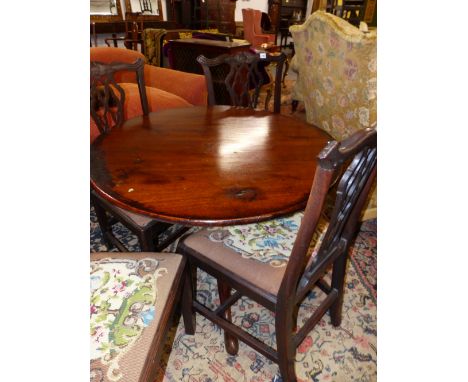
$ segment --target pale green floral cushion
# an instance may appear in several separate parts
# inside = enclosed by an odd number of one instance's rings
[[[103,380],[116,381],[121,380],[122,376],[119,363],[125,354],[134,349],[145,330],[160,312],[155,311],[155,303],[157,295],[156,280],[167,273],[167,269],[158,267],[158,261],[152,257],[142,259],[102,259],[98,261],[91,261],[90,268],[91,295],[90,302],[90,329],[91,361],[97,361],[106,366],[106,375]]]
[[[233,250],[244,258],[250,259],[264,263],[274,267],[282,267],[286,265],[293,247],[303,216],[302,211],[289,216],[279,218],[257,223],[231,226],[221,228],[214,228],[208,229],[209,235],[209,239],[214,242],[222,242],[223,245]],[[328,225],[324,220],[321,220],[311,242],[309,254],[314,256]]]

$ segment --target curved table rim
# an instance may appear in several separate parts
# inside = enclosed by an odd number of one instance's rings
[[[206,218],[202,219],[174,216],[161,213],[157,213],[147,210],[139,209],[129,204],[125,203],[102,190],[92,178],[91,180],[91,187],[99,195],[111,203],[125,210],[151,218],[156,220],[173,224],[179,224],[189,226],[203,226],[207,227],[216,226],[224,226],[256,223],[291,214],[305,208],[309,194],[301,202],[289,205],[289,206],[258,215],[245,217],[222,219],[210,219]],[[317,129],[331,140],[334,140],[327,132],[313,125],[301,121],[295,120],[297,122],[306,124],[309,127]],[[292,118],[287,116],[264,111],[254,110],[255,114],[265,114],[280,115],[285,118]],[[216,105],[217,106],[199,106],[198,108],[208,109],[211,108],[230,108],[232,107]],[[140,116],[124,121],[123,127],[127,123],[142,117]],[[160,110],[162,111],[150,112],[150,115],[161,113],[167,110]],[[102,135],[94,141],[98,141],[100,137],[106,135]],[[186,109],[194,109],[192,107]],[[239,110],[246,110],[241,108]]]

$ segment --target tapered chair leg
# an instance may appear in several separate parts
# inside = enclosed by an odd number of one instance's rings
[[[335,261],[333,265],[332,276],[332,281],[331,288],[338,290],[338,296],[334,303],[331,306],[329,310],[332,326],[338,326],[341,324],[342,314],[342,310],[344,291],[344,285],[346,269],[347,261],[347,251],[340,256]]]
[[[196,318],[195,313],[193,309],[193,302],[194,294],[196,297],[196,275],[197,269],[188,262],[187,261],[186,268],[184,271],[184,282],[182,296],[182,314],[184,322],[185,333],[191,335],[195,334],[196,324]]]
[[[225,331],[224,334],[225,343],[226,351],[231,355],[237,355],[239,347],[238,339]],[[231,294],[231,287],[220,279],[217,279],[218,289],[221,304],[229,298]],[[231,310],[229,307],[224,313],[224,318],[229,321],[231,321]]]
[[[277,350],[278,358],[278,363],[283,382],[296,382],[295,363],[295,358],[296,348],[293,341],[294,335],[293,330],[296,325],[294,314],[281,314],[277,312],[275,325],[276,331]]]

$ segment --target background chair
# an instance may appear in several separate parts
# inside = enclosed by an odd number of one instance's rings
[[[196,60],[201,64],[205,77],[208,90],[208,105],[225,104],[226,99],[229,105],[256,108],[258,103],[260,91],[264,86],[268,86],[267,90],[267,96],[265,102],[265,109],[268,109],[269,100],[271,96],[271,85],[274,85],[274,112],[279,114],[281,102],[281,85],[286,57],[283,53],[277,54],[241,52],[235,55],[231,55],[225,54],[212,59],[207,58],[201,54]],[[274,83],[270,76],[265,66],[271,63],[275,65],[275,76]]]
[[[290,30],[294,40],[296,53],[290,66],[298,75],[293,91],[293,99],[304,101],[307,121],[328,132],[334,139],[341,140],[358,131],[375,125],[377,120],[377,101],[376,32],[365,33],[339,17],[322,11],[316,11],[301,25],[291,26]],[[372,193],[362,219],[375,218],[377,213],[376,188]]]
[[[263,33],[261,26],[262,12],[259,10],[247,8],[243,8],[242,11],[244,34],[244,39],[250,42],[253,48],[259,48],[263,43],[267,43],[276,44],[276,34],[267,34]]]
[[[185,262],[182,256],[170,253],[92,253],[90,264],[90,280],[91,284],[90,309],[91,342],[90,363],[90,382],[153,382],[159,365],[159,360],[175,308],[180,296],[180,288]]]
[[[118,47],[118,42],[122,41],[124,45],[127,49],[132,49],[136,51],[138,50],[138,46],[140,43],[142,52],[144,53],[144,46],[142,38],[143,25],[143,21],[138,22],[136,21],[125,21],[125,32],[124,36],[119,36],[118,37],[116,33],[112,33],[112,37],[103,39],[105,43],[109,48],[112,41],[114,47]]]
[[[292,37],[289,31],[290,24],[289,19],[285,18],[281,18],[280,21],[279,25],[280,43],[280,47],[282,48],[287,46],[287,43],[288,37]]]
[[[328,310],[334,327],[340,325],[344,288],[345,271],[349,248],[357,232],[359,216],[376,173],[377,149],[377,132],[373,129],[362,130],[340,143],[334,141],[329,143],[318,156],[318,163],[308,201],[304,212],[260,223],[201,230],[184,238],[178,246],[177,252],[187,256],[192,271],[186,273],[185,293],[182,308],[186,333],[194,335],[195,325],[194,312],[198,312],[223,329],[225,333],[226,348],[229,354],[236,355],[238,348],[238,339],[278,364],[284,382],[296,381],[294,365],[296,348]],[[230,307],[244,295],[265,307],[275,314],[276,340],[276,350],[251,335],[232,323]],[[219,307],[213,311],[197,301],[195,275],[198,267],[217,278],[220,301]],[[301,328],[296,331],[298,306],[308,293],[316,287],[320,288],[327,296]],[[334,193],[334,202],[330,220],[325,222],[321,217],[329,192]],[[324,276],[332,266],[331,284],[325,281]],[[338,187],[330,191],[331,185],[338,176]],[[236,289],[235,293],[231,295],[231,288]]]
[[[105,64],[98,62],[91,62],[90,107],[91,116],[100,133],[104,134],[114,128],[122,125],[125,119],[124,111],[126,95],[133,84],[117,83],[116,78],[116,72],[135,72],[137,80],[137,87],[140,97],[142,114],[147,115],[149,111],[148,101],[144,81],[144,62],[142,58],[138,58],[133,64],[115,62],[111,64]],[[189,228],[163,223],[139,214],[128,211],[113,204],[93,190],[90,195],[105,242],[108,247],[116,246],[120,251],[126,251],[125,245],[112,233],[112,226],[119,222],[125,226],[137,236],[142,251],[158,251],[163,249]]]
[[[359,26],[360,22],[363,18],[365,10],[365,0],[342,0],[342,6],[340,11],[339,16],[346,20],[351,24],[357,27]]]

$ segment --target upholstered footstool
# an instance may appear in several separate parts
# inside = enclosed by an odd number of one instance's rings
[[[175,306],[180,294],[182,277],[185,261],[182,256],[170,253],[143,253],[92,253],[90,264],[90,281],[91,285],[90,312],[91,345],[90,360],[90,382],[118,381],[125,382],[153,382],[158,366],[160,351],[165,341]]]

